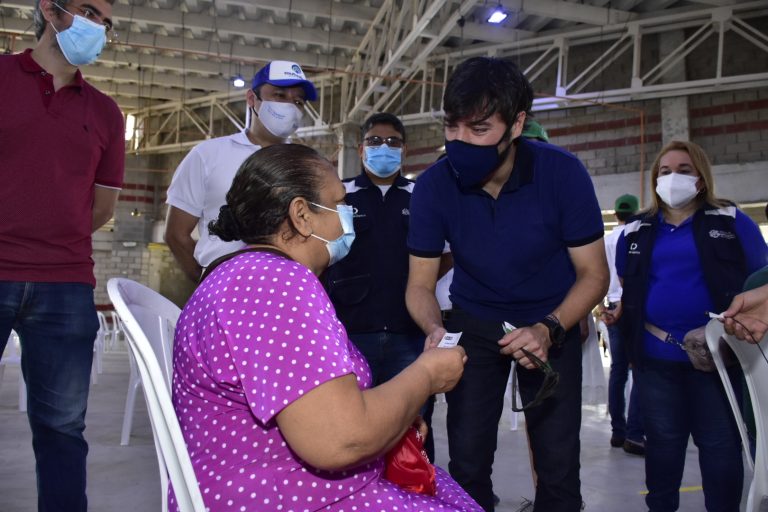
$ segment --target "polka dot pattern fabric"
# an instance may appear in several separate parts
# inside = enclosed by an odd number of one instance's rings
[[[477,511],[481,510],[449,476],[438,468],[438,496],[430,497],[408,492],[383,479],[383,458],[347,471],[329,472],[311,468],[293,454],[279,430],[275,418],[283,408],[321,384],[352,372],[362,390],[371,386],[371,375],[367,363],[348,338],[321,283],[305,266],[272,253],[248,252],[223,263],[202,282],[185,307],[177,325],[174,347],[173,401],[207,509],[211,511],[401,511]],[[177,510],[172,490],[169,491],[169,509]]]

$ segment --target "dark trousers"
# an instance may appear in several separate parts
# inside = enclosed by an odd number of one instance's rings
[[[645,500],[651,512],[673,512],[679,508],[679,490],[682,479],[688,442],[691,435],[699,451],[699,460],[706,510],[710,512],[738,512],[742,493],[743,479],[743,467],[740,438],[732,412],[718,373],[697,371],[690,363],[657,361],[647,362],[635,372],[644,424],[646,428],[646,450],[645,454],[646,482],[649,493]],[[729,371],[735,392],[739,393],[740,367],[734,366]]]
[[[416,360],[423,351],[425,340],[424,334],[402,334],[382,331],[378,332],[349,334],[350,338],[366,359],[371,369],[374,386],[384,383],[395,376]],[[431,419],[434,408],[434,397],[430,397],[421,409],[420,413],[430,431],[425,441],[425,449],[430,461],[434,462],[434,437],[431,431]]]
[[[628,411],[625,417],[626,402],[625,397],[625,389],[630,370],[628,356],[618,326],[613,325],[608,327],[611,361],[608,394],[608,411],[611,417],[612,437],[631,440],[640,443],[644,443],[644,433],[641,419],[638,395],[638,387],[636,383],[632,386],[629,399]]]
[[[501,354],[497,342],[503,335],[501,323],[479,320],[460,310],[454,310],[446,323],[448,332],[463,332],[460,342],[469,357],[462,378],[454,390],[446,394],[448,406],[447,424],[451,475],[486,511],[494,511],[491,475],[497,443],[497,431],[512,359]],[[581,507],[580,481],[579,473],[581,406],[581,347],[577,328],[570,331],[562,348],[549,350],[550,361],[554,369],[560,373],[560,381],[555,394],[540,405],[524,412],[538,481],[535,498],[535,512],[578,512]],[[527,370],[521,367],[518,371],[519,388],[523,405],[533,400],[543,380],[543,374],[538,370]],[[513,454],[524,461],[528,454]]]
[[[86,487],[86,459],[88,447],[83,435],[94,343],[98,325],[92,287],[88,284],[60,283],[0,282],[0,355],[4,349],[12,328],[19,334],[22,348],[21,369],[27,386],[28,402],[28,414],[36,463],[38,506],[39,512],[85,512],[87,508]]]

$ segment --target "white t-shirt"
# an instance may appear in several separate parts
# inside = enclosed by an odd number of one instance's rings
[[[195,246],[194,257],[202,267],[206,267],[217,258],[240,249],[246,245],[239,241],[225,242],[208,232],[208,223],[218,218],[220,207],[226,203],[226,195],[237,171],[244,160],[260,149],[260,145],[253,145],[244,131],[239,133],[202,142],[192,149],[177,168],[167,192],[167,204],[199,218],[198,227],[199,239]]]
[[[624,229],[624,225],[620,225],[615,228],[609,234],[604,237],[605,249],[610,276],[610,282],[608,291],[606,296],[609,302],[617,302],[621,300],[623,290],[618,277],[615,264],[616,250],[618,240]]]
[[[452,267],[448,272],[439,279],[436,284],[436,296],[441,310],[448,310],[452,309],[452,304],[449,295],[449,288],[452,282],[454,271]]]

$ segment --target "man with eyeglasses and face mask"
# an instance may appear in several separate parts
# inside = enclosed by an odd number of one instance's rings
[[[408,271],[408,254],[406,243],[409,220],[409,205],[414,182],[400,175],[406,151],[406,130],[399,118],[389,113],[376,113],[366,119],[361,128],[362,141],[358,149],[362,160],[362,171],[357,177],[343,180],[346,191],[345,202],[354,208],[355,241],[348,256],[327,269],[322,279],[337,312],[351,339],[366,358],[371,369],[375,386],[389,380],[418,358],[423,349],[423,335],[408,313],[404,300]],[[432,460],[434,453],[432,436],[428,435],[426,445],[428,454]],[[425,405],[421,412],[428,425],[432,407]]]
[[[608,282],[601,213],[589,175],[576,157],[556,146],[520,136],[534,97],[529,83],[514,63],[496,58],[474,57],[460,64],[447,82],[443,103],[447,157],[435,163],[418,178],[412,198],[409,236],[410,268],[406,299],[409,311],[427,336],[427,351],[437,345],[446,332],[463,332],[460,342],[469,357],[459,385],[446,395],[448,405],[449,473],[487,511],[494,510],[491,475],[504,394],[513,357],[520,366],[517,375],[537,477],[534,512],[578,512],[581,508],[579,468],[581,405],[581,348],[578,324],[606,293]],[[454,277],[449,290],[453,308],[444,325],[434,293],[442,247],[448,241],[454,260]],[[537,359],[559,374],[559,383],[554,388]]]
[[[78,512],[87,510],[86,483],[86,458],[89,447],[83,436],[94,344],[99,325],[95,305],[91,234],[111,218],[124,177],[124,128],[122,114],[114,101],[84,80],[78,67],[95,62],[111,33],[111,0],[39,0],[34,11],[36,47],[19,54],[0,56],[0,152],[2,156],[0,200],[0,355],[13,328],[19,335],[22,348],[22,368],[27,389],[27,409],[36,461],[38,510]]]
[[[225,196],[231,185],[237,170],[245,159],[261,148],[289,142],[289,138],[299,127],[304,114],[304,102],[317,100],[317,92],[298,64],[288,61],[272,61],[259,70],[253,78],[251,88],[246,92],[247,116],[250,120],[249,126],[242,132],[205,141],[194,147],[178,166],[167,193],[168,213],[166,223],[165,240],[185,274],[197,284],[203,269],[216,259],[244,247],[241,242],[225,242],[208,233],[208,223],[218,218],[220,207],[226,203]],[[196,242],[192,235],[197,227],[200,239]]]

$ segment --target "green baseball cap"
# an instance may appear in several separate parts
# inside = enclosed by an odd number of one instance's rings
[[[639,205],[638,198],[631,194],[625,194],[616,199],[615,206],[615,212],[620,213],[634,213],[639,210]]]
[[[527,138],[537,139],[545,142],[549,142],[549,138],[546,131],[539,123],[534,120],[526,120],[523,131],[520,135]]]

